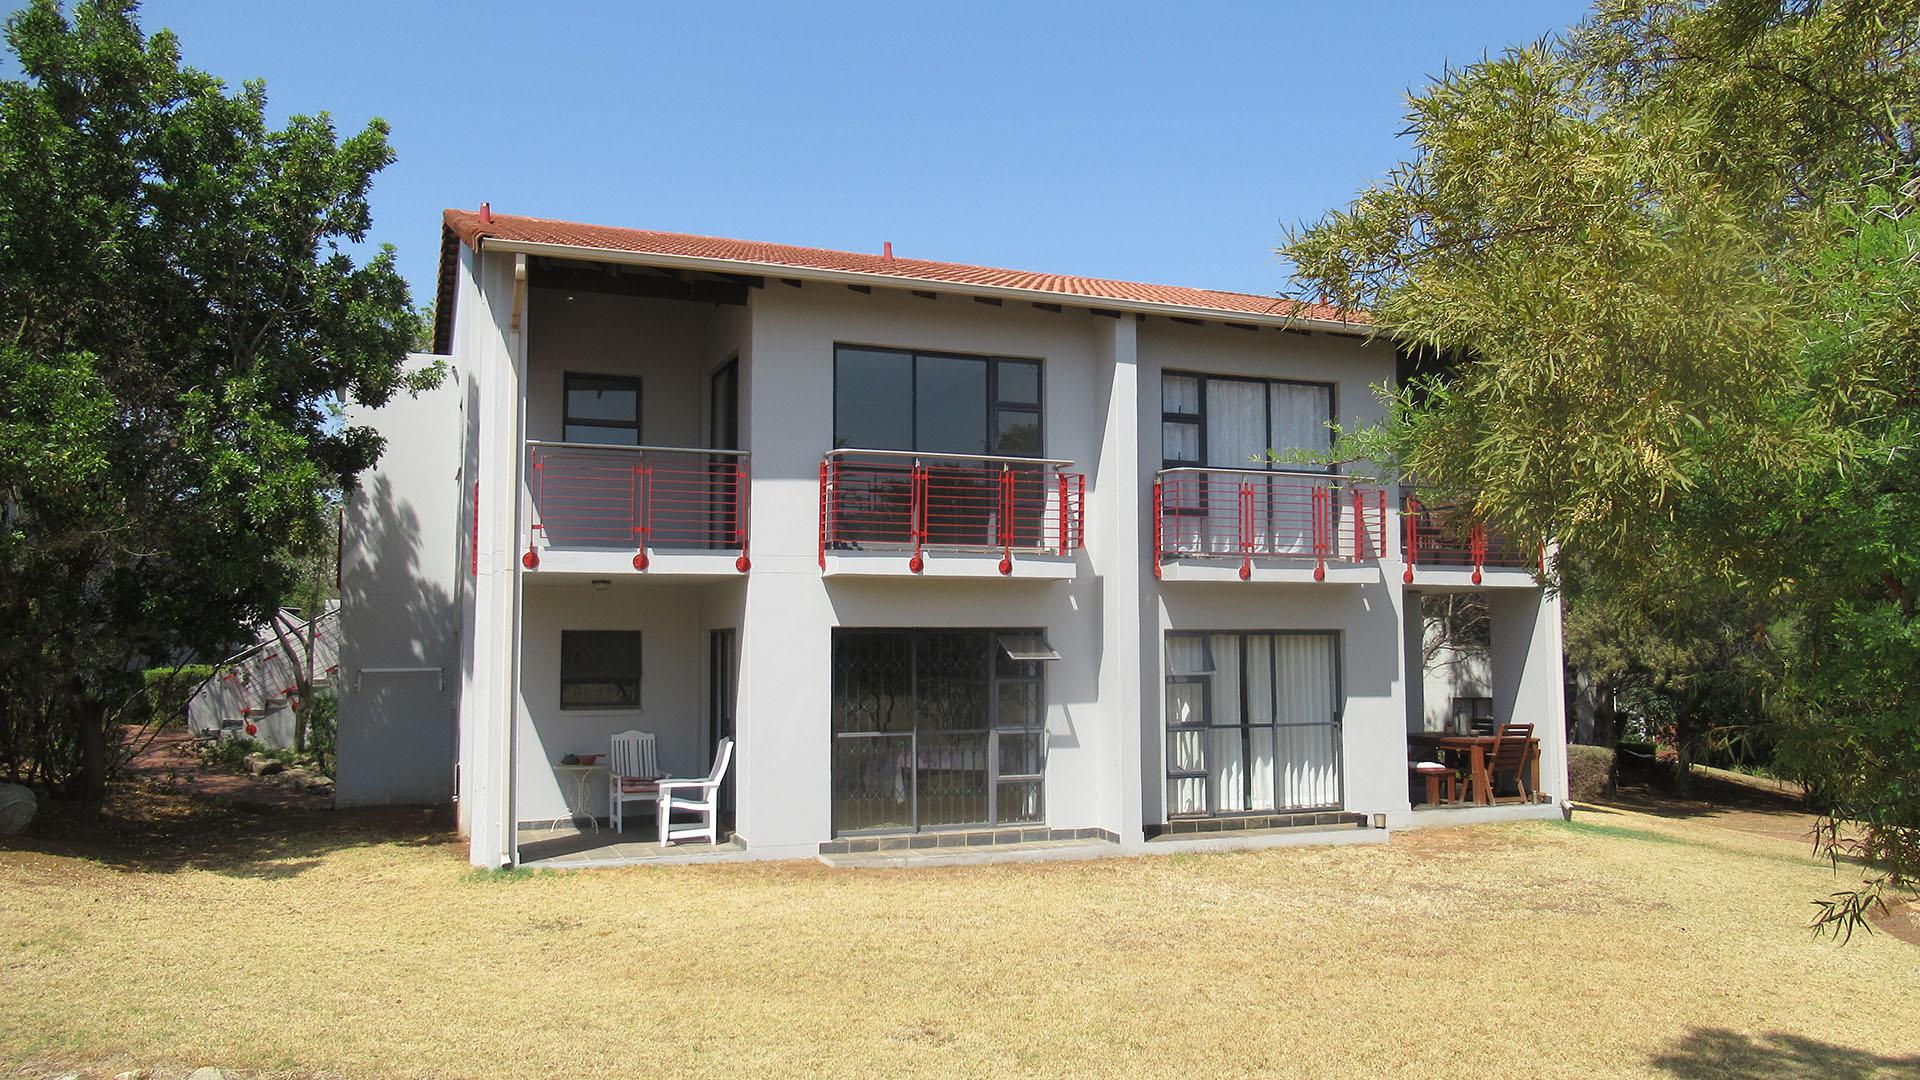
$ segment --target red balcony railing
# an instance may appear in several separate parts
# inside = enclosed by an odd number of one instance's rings
[[[827,454],[820,465],[819,563],[824,570],[828,552],[866,550],[911,552],[907,568],[921,573],[927,551],[1001,552],[1000,573],[1011,574],[1014,554],[1068,554],[1084,546],[1085,475],[1066,471],[1070,461],[1004,456],[976,456],[841,448]]]
[[[1417,565],[1473,568],[1472,581],[1480,583],[1484,566],[1526,568],[1544,563],[1544,546],[1520,544],[1471,514],[1471,507],[1452,502],[1421,498],[1414,489],[1403,486],[1402,520],[1405,533],[1403,541],[1404,581],[1410,583],[1415,580]]]
[[[749,569],[747,528],[748,454],[744,451],[665,447],[631,447],[529,440],[529,483],[532,505],[528,547],[521,560],[528,569],[538,568],[540,547],[632,550],[635,569],[646,570],[654,549],[738,550],[734,568],[743,573]]]
[[[1333,474],[1279,470],[1182,467],[1161,470],[1154,484],[1155,572],[1167,560],[1195,558],[1239,559],[1241,579],[1251,579],[1253,559],[1289,559],[1313,562],[1316,579],[1324,579],[1327,562],[1339,560],[1358,562],[1380,559],[1386,547],[1386,498],[1384,490]]]

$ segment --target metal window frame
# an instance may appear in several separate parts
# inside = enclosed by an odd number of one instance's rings
[[[1046,660],[1014,661],[1034,665],[1033,675],[1004,675],[999,673],[999,637],[1016,635],[1045,637],[1045,628],[910,627],[834,627],[832,632],[835,657],[843,634],[900,635],[907,639],[907,707],[912,726],[904,732],[831,732],[830,739],[907,738],[911,766],[907,799],[908,823],[904,828],[890,827],[852,829],[842,828],[832,807],[838,804],[837,779],[830,771],[830,826],[833,837],[919,834],[1034,825],[1037,821],[1002,822],[999,805],[999,788],[1002,783],[1033,784],[1038,792],[1038,822],[1045,821],[1046,803],[1045,771],[1049,755],[1046,736]],[[926,825],[921,822],[920,715],[920,651],[922,642],[933,634],[967,633],[977,635],[984,646],[980,653],[986,679],[986,712],[983,726],[943,731],[938,734],[985,735],[987,815],[985,821]],[[1000,737],[1002,733],[1038,736],[1040,741],[1039,772],[1003,775],[1000,771]],[[1029,684],[1037,686],[1038,714],[1025,724],[1001,725],[999,691],[1002,684]]]
[[[633,446],[643,445],[642,426],[644,411],[644,391],[643,380],[640,376],[591,372],[565,371],[563,377],[561,442],[573,442],[566,429],[574,427],[585,427],[612,430],[630,430],[633,434]],[[591,380],[614,384],[616,388],[631,388],[635,397],[634,418],[631,423],[594,418],[575,418],[570,411],[570,399],[576,380]],[[618,447],[624,444],[604,444]]]
[[[838,393],[841,354],[845,350],[890,354],[904,358],[909,367],[908,400],[904,403],[909,420],[909,445],[902,450],[921,451],[917,409],[918,395],[918,360],[923,357],[984,362],[987,366],[983,444],[987,449],[982,456],[993,457],[999,456],[1045,458],[1047,442],[1046,408],[1047,398],[1046,377],[1047,366],[1044,358],[971,353],[836,341],[833,345],[833,387],[831,443],[836,450],[848,446],[842,439]],[[1039,448],[1034,454],[1006,454],[996,448],[999,416],[1002,411],[1034,415],[1039,429]],[[999,390],[999,368],[1002,363],[1032,364],[1037,367],[1037,403],[1001,401]]]
[[[1163,818],[1189,820],[1343,809],[1346,790],[1343,740],[1345,703],[1343,657],[1344,634],[1336,630],[1300,629],[1170,629],[1164,632],[1162,652],[1166,686],[1204,683],[1205,723],[1169,724],[1163,689],[1163,772],[1165,780],[1202,778],[1206,788],[1206,812],[1176,814],[1163,805]],[[1333,714],[1328,722],[1282,723],[1277,719],[1280,688],[1277,648],[1268,651],[1268,664],[1276,711],[1270,723],[1248,724],[1247,644],[1252,637],[1319,637],[1331,640]],[[1253,729],[1262,727],[1273,734],[1277,767],[1273,771],[1272,809],[1222,811],[1208,761],[1211,749],[1209,736],[1203,736],[1200,770],[1176,770],[1171,767],[1170,734],[1180,731],[1240,730],[1243,762],[1250,761]],[[1278,738],[1281,729],[1322,728],[1330,729],[1339,800],[1333,804],[1282,807],[1279,793]],[[1212,690],[1217,668],[1208,673],[1173,673],[1166,643],[1176,638],[1198,638],[1204,642],[1211,656],[1213,636],[1233,637],[1238,651],[1237,684],[1239,724],[1216,724]],[[1252,804],[1252,768],[1242,767],[1242,802]]]
[[[1275,385],[1305,386],[1325,389],[1328,394],[1327,423],[1338,422],[1338,382],[1245,375],[1218,374],[1182,369],[1163,369],[1161,373],[1162,468],[1229,468],[1248,472],[1271,470],[1306,472],[1321,471],[1278,465],[1264,461],[1256,466],[1250,462],[1232,466],[1213,466],[1207,462],[1207,439],[1209,431],[1207,387],[1213,381],[1256,383],[1268,388],[1263,398],[1264,428],[1263,443],[1269,451],[1273,448],[1273,413],[1271,387]],[[1198,460],[1175,459],[1167,455],[1165,428],[1167,423],[1196,425]],[[1195,413],[1172,412],[1165,408],[1165,385],[1168,378],[1193,378],[1197,383]],[[1164,516],[1206,516],[1210,511],[1208,490],[1202,484],[1193,503],[1161,508]],[[1328,465],[1323,471],[1330,476],[1340,476],[1338,465]],[[1273,502],[1270,478],[1267,504],[1271,515]],[[1339,507],[1335,505],[1333,526],[1337,531]]]
[[[637,629],[602,629],[576,628],[560,630],[560,654],[558,666],[558,708],[564,712],[635,711],[641,709],[644,691],[644,632]],[[566,637],[575,634],[608,634],[631,635],[634,643],[634,664],[631,681],[634,687],[633,702],[629,704],[568,704],[566,700],[567,691],[570,685],[624,682],[624,678],[610,678],[604,675],[568,677]]]

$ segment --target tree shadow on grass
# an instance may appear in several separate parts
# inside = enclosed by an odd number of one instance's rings
[[[377,846],[424,848],[448,846],[456,842],[450,810],[440,807],[396,807],[310,811],[266,808],[127,785],[115,791],[97,817],[87,818],[69,803],[48,802],[27,833],[0,839],[0,860],[16,852],[81,860],[124,872],[155,873],[198,871],[239,878],[267,879],[295,877],[320,865],[329,855],[348,849]]]
[[[1915,1080],[1920,1077],[1920,1056],[1892,1057],[1781,1032],[1770,1032],[1756,1037],[1718,1028],[1695,1028],[1668,1051],[1653,1056],[1649,1062],[1656,1070],[1687,1080],[1713,1078],[1768,1078],[1772,1080]]]

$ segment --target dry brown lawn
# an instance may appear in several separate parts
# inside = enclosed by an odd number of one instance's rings
[[[1842,946],[1809,935],[1809,900],[1845,882],[1810,859],[1791,817],[1773,830],[1712,814],[1676,815],[1624,809],[1581,812],[1574,821],[1395,834],[1391,845],[926,870],[848,871],[801,863],[492,875],[471,872],[435,819],[421,814],[262,816],[153,793],[127,792],[103,826],[53,822],[35,838],[0,849],[0,1064],[0,1076],[220,1065],[249,1074],[302,1076],[923,1075],[1889,1076],[1920,1077],[1920,948],[1879,933]]]

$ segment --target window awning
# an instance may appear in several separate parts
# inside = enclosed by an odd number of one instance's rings
[[[1061,658],[1057,651],[1049,644],[1042,634],[1001,634],[996,637],[997,644],[1013,661],[1057,661]]]

